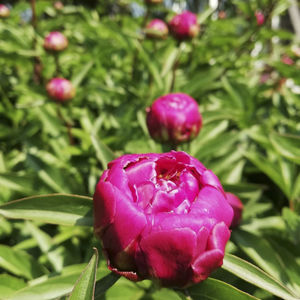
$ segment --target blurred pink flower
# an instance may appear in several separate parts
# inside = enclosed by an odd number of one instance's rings
[[[260,11],[256,11],[255,14],[258,27],[259,26],[263,25],[265,21],[265,19],[264,14]]]
[[[46,87],[46,89],[50,97],[60,102],[64,102],[71,99],[75,96],[76,91],[72,84],[69,80],[62,78],[52,78],[48,83]]]
[[[150,21],[146,28],[146,35],[148,38],[163,39],[167,37],[169,31],[168,28],[167,24],[163,21],[159,19],[154,19]]]
[[[44,46],[45,50],[50,51],[61,51],[67,48],[68,44],[68,40],[67,39],[62,33],[55,31],[53,32],[51,32],[45,37],[44,42]]]
[[[169,23],[170,29],[175,38],[179,40],[183,40],[192,38],[198,35],[200,27],[197,23],[197,15],[193,13],[188,11],[184,11],[184,12],[173,17]]]
[[[5,18],[9,16],[10,15],[10,11],[8,7],[6,5],[2,4],[0,4],[0,18]]]
[[[177,144],[191,140],[197,136],[202,125],[202,117],[199,111],[198,104],[193,98],[186,94],[182,93],[171,93],[156,99],[153,103],[150,108],[147,109],[147,124],[149,132],[152,138],[160,142],[168,142],[173,144]]]

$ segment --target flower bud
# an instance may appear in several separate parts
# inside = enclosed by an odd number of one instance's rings
[[[164,39],[167,37],[168,33],[168,28],[167,24],[163,21],[159,19],[152,19],[154,20],[150,21],[146,28],[145,32],[147,37],[149,38],[158,39]]]
[[[97,185],[93,199],[94,207],[94,228],[96,236],[101,240],[104,252],[107,257],[109,269],[134,281],[149,279],[156,280],[161,286],[184,287],[204,280],[216,269],[222,265],[226,243],[230,236],[229,227],[231,223],[233,212],[227,201],[222,187],[217,177],[196,159],[184,152],[172,152],[159,154],[154,153],[123,155],[108,164],[108,169],[104,171]]]
[[[2,4],[0,4],[0,18],[6,18],[10,15],[10,11],[8,7],[6,5]]]
[[[64,4],[60,1],[56,1],[56,3],[55,1],[53,5],[56,10],[62,10],[64,8]]]
[[[259,26],[263,25],[265,20],[264,14],[260,11],[256,11],[255,14],[258,27]]]
[[[287,65],[292,65],[294,64],[294,60],[290,57],[288,55],[284,54],[281,59],[281,62]]]
[[[239,198],[235,195],[231,193],[227,192],[226,191],[226,195],[228,203],[229,203],[233,210],[234,215],[231,223],[230,228],[234,228],[238,226],[240,224],[242,217],[243,208],[243,204]]]
[[[62,33],[55,31],[53,32],[51,32],[45,37],[44,42],[44,46],[45,50],[49,51],[53,51],[56,52],[61,51],[67,48],[68,44],[68,40],[67,39]]]
[[[147,109],[147,124],[150,135],[155,140],[161,142],[167,142],[173,144],[177,144],[189,141],[196,137],[198,134],[202,125],[202,117],[199,111],[198,104],[193,98],[186,94],[182,93],[171,93],[156,99],[153,103],[150,108]]]
[[[76,91],[72,84],[69,80],[62,78],[52,78],[48,83],[46,87],[46,89],[50,97],[60,102],[64,102],[71,99],[75,96]]]
[[[171,32],[177,40],[184,40],[193,38],[197,36],[199,32],[200,27],[197,23],[197,18],[196,14],[193,13],[188,11],[186,11],[173,17],[169,23],[170,28]]]

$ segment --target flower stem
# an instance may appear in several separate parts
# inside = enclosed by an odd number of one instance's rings
[[[41,76],[42,69],[42,65],[40,57],[36,55],[33,59],[34,66],[33,71],[33,79],[36,84],[41,84],[42,82],[42,74]],[[30,3],[31,3],[32,17],[32,25],[34,30],[33,45],[33,47],[32,45],[34,51],[36,50],[37,42],[36,34],[37,30],[37,25],[36,6],[36,0],[31,0]]]
[[[59,105],[61,104],[57,103],[57,114],[59,118],[64,123],[66,127],[69,139],[70,145],[74,145],[74,139],[72,133],[72,124],[65,119],[62,113]]]
[[[172,70],[172,78],[170,88],[170,92],[173,92],[174,91],[176,76],[176,71],[179,65],[179,61],[180,57],[181,49],[180,50],[181,41],[178,41],[177,47],[178,49],[178,54],[175,60]]]
[[[59,57],[59,54],[58,53],[54,53],[55,67],[56,68],[55,73],[55,77],[58,77],[60,73]]]

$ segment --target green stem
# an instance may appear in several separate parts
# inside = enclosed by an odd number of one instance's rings
[[[42,82],[42,74],[41,76],[42,69],[42,65],[41,60],[39,56],[34,56],[33,61],[34,65],[33,72],[33,79],[36,84],[41,84]],[[32,17],[32,25],[34,30],[33,45],[33,50],[35,51],[37,47],[37,40],[36,36],[37,32],[37,25],[36,6],[36,2],[35,0],[31,0],[30,3],[31,3]]]

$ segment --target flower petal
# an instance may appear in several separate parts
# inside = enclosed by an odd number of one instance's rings
[[[196,246],[196,234],[191,229],[185,228],[180,229],[176,229],[168,231],[155,232],[142,239],[140,245],[150,272],[149,276],[160,279],[164,286],[184,286],[188,282],[191,275],[190,265],[191,265],[193,259]]]

